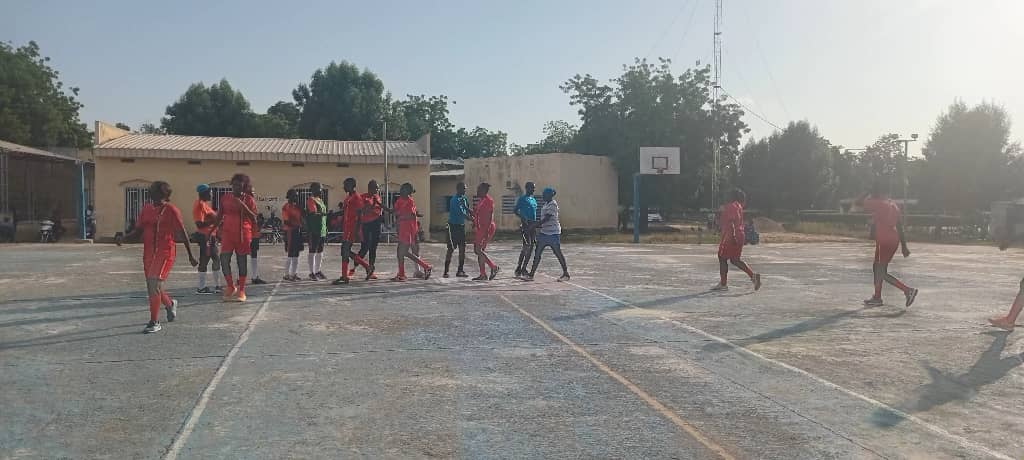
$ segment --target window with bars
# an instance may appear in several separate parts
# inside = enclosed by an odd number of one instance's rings
[[[298,196],[298,202],[301,207],[305,210],[305,204],[307,200],[312,194],[309,188],[295,188]],[[321,198],[325,205],[328,209],[329,212],[331,209],[329,198],[329,190],[325,189],[322,189],[321,194]]]
[[[148,186],[134,186],[125,188],[125,205],[124,212],[125,231],[128,232],[134,227],[143,206],[150,201]]]
[[[228,194],[233,192],[230,187],[211,187],[211,205],[215,211],[219,211],[222,197],[224,194]]]
[[[514,214],[516,203],[518,198],[514,195],[503,195],[501,198],[501,213],[507,215]]]

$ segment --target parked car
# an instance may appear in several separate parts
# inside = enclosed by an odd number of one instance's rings
[[[648,210],[647,218],[649,223],[664,223],[664,219],[659,210],[652,208]]]

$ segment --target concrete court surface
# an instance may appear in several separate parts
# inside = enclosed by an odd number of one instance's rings
[[[754,294],[743,274],[734,271],[731,292],[708,293],[718,277],[713,245],[565,245],[573,283],[542,277],[532,284],[510,279],[518,250],[516,242],[499,242],[491,252],[506,271],[493,283],[437,278],[401,284],[379,281],[334,288],[327,283],[276,283],[250,289],[248,304],[221,304],[216,297],[191,295],[195,278],[182,250],[168,286],[181,303],[179,320],[153,336],[140,334],[147,317],[138,246],[0,245],[0,458],[782,458],[1023,458],[1024,428],[1024,330],[1010,334],[985,327],[985,318],[1006,311],[1024,272],[1020,250],[1000,252],[994,248],[913,244],[914,256],[894,261],[894,273],[922,289],[917,304],[905,311],[900,294],[889,287],[885,293],[892,306],[865,309],[860,302],[870,294],[870,245],[866,243],[749,246],[747,260],[764,275],[765,288]],[[265,279],[278,280],[283,268],[282,248],[264,245],[261,257]],[[382,247],[378,264],[385,273],[394,271],[393,247]],[[325,258],[326,273],[337,276],[338,246],[331,246]],[[547,253],[540,271],[557,276],[557,262]],[[440,263],[443,246],[425,245],[424,255]]]

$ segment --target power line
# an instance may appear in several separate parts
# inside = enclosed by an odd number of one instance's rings
[[[700,4],[699,2],[694,2],[691,12],[686,25],[683,30],[684,30],[683,34],[679,41],[678,51],[674,53],[673,60],[674,60],[680,56],[687,37],[691,28],[695,16]]]
[[[654,51],[658,47],[665,37],[675,24],[685,9],[688,4],[684,1],[675,16],[669,24],[663,31],[657,41],[652,45],[650,49],[644,57],[645,61]]]
[[[779,101],[781,107],[788,118],[792,119],[778,88],[776,81],[766,58],[760,46],[760,41],[757,33],[757,29],[752,26],[752,22],[750,19],[749,12],[744,8],[744,14],[750,31],[752,31],[756,49],[758,52],[762,63],[768,76],[776,97]]]
[[[728,93],[723,91],[723,93],[726,97],[734,102],[744,109],[749,113],[753,115],[765,123],[771,126],[780,131],[784,131],[784,129],[769,120],[740,101]]]

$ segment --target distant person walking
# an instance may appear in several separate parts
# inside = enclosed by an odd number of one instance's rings
[[[326,205],[322,199],[322,185],[318,182],[313,182],[310,186],[310,196],[306,199],[305,208],[306,230],[308,234],[309,243],[308,254],[308,261],[310,272],[309,279],[313,281],[325,280],[326,276],[322,272],[323,251],[327,232],[327,217],[328,211]]]
[[[417,244],[417,222],[418,212],[411,195],[416,192],[410,183],[403,183],[400,187],[400,197],[395,201],[393,210],[398,227],[398,243],[397,247],[398,273],[391,281],[406,281],[405,264],[405,259],[410,259],[423,269],[423,279],[429,279],[433,268],[421,258],[412,252],[413,246]]]
[[[469,210],[468,202],[466,196],[466,185],[460,181],[456,186],[456,194],[450,198],[448,205],[448,219],[447,230],[448,238],[443,277],[448,278],[453,254],[456,249],[458,250],[458,266],[456,276],[461,278],[469,276],[464,272],[466,244],[466,236],[465,223]]]
[[[865,306],[883,306],[882,293],[883,282],[887,282],[901,290],[906,298],[905,306],[910,307],[915,300],[919,290],[909,287],[895,277],[888,273],[888,266],[891,262],[898,248],[902,248],[902,253],[905,258],[911,256],[905,238],[901,212],[896,203],[889,198],[887,188],[882,181],[876,181],[870,193],[856,200],[855,205],[862,206],[865,211],[871,213],[874,226],[874,237],[876,244],[873,267],[874,283],[874,293],[872,297],[864,301]]]
[[[562,274],[557,281],[569,281],[570,277],[567,267],[567,263],[560,246],[560,239],[561,229],[558,204],[555,198],[556,190],[548,186],[541,194],[545,203],[541,210],[541,220],[531,224],[535,232],[539,226],[539,233],[536,237],[537,245],[532,267],[529,272],[523,274],[522,279],[526,281],[532,281],[539,266],[544,249],[550,246],[562,269]]]
[[[536,226],[534,225],[537,221],[537,200],[534,198],[535,186],[534,182],[526,182],[524,189],[524,194],[518,198],[514,209],[514,213],[520,220],[520,228],[522,239],[522,247],[514,276],[518,277],[526,274],[531,258],[536,246]]]
[[[356,190],[356,180],[352,178],[346,178],[343,183],[343,188],[347,195],[343,203],[342,222],[341,229],[342,233],[341,242],[341,276],[332,283],[337,285],[350,283],[349,262],[350,258],[356,265],[363,267],[366,271],[366,280],[370,280],[374,270],[372,266],[365,261],[358,255],[352,252],[352,248],[358,236],[360,220],[359,215],[364,207],[363,197]]]
[[[196,188],[198,197],[194,202],[192,212],[193,220],[197,230],[194,236],[199,249],[198,280],[196,294],[205,295],[210,295],[221,292],[221,275],[220,260],[217,241],[216,213],[211,206],[212,194],[210,186],[206,184],[199,184]],[[207,270],[211,263],[215,288],[211,290],[207,285]]]
[[[177,300],[171,299],[164,289],[164,284],[174,264],[176,256],[176,238],[182,238],[190,263],[194,268],[199,263],[193,256],[180,211],[169,201],[172,191],[166,182],[156,181],[149,188],[150,203],[146,204],[140,212],[136,225],[126,236],[131,239],[141,235],[143,243],[143,262],[149,302],[150,320],[143,330],[144,333],[155,333],[162,329],[159,320],[159,311],[162,304],[165,308],[167,321],[172,323],[177,317]]]
[[[737,188],[731,192],[730,202],[722,206],[719,219],[720,227],[720,241],[718,255],[720,270],[720,283],[710,290],[715,291],[723,291],[728,290],[728,272],[730,263],[745,272],[751,279],[755,292],[761,288],[761,276],[753,271],[741,258],[745,239],[743,211],[746,201],[746,195],[741,189]]]
[[[486,247],[493,237],[496,230],[496,225],[493,219],[494,201],[489,195],[490,184],[485,182],[478,185],[476,198],[478,198],[473,210],[472,215],[474,226],[474,251],[477,257],[480,275],[473,281],[485,281],[495,279],[500,269],[492,260],[486,252]],[[490,267],[490,276],[486,272],[486,267]]]
[[[298,202],[299,199],[297,191],[293,189],[289,189],[286,193],[287,202],[283,206],[282,211],[285,248],[287,257],[286,266],[286,273],[283,279],[286,281],[295,282],[300,280],[297,274],[299,257],[303,249],[303,241],[301,233],[302,209]]]
[[[223,295],[224,302],[243,302],[247,300],[245,289],[248,275],[248,262],[256,219],[256,208],[251,181],[248,175],[239,173],[234,175],[231,180],[232,192],[221,195],[217,225],[220,229],[222,242],[221,265],[226,283]],[[232,254],[237,262],[238,272],[237,280],[232,278],[231,265]]]

